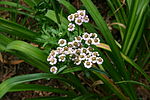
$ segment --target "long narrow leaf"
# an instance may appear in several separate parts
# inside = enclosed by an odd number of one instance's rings
[[[22,26],[18,24],[12,22],[4,19],[2,18],[0,18],[0,27],[6,28],[4,29],[7,30],[8,28],[8,33],[12,35],[18,36],[22,38],[24,38],[28,40],[34,41],[36,38],[37,37],[41,34],[36,33],[31,31],[26,28],[25,28]],[[10,31],[15,31],[14,35],[13,32],[11,33],[12,32]]]

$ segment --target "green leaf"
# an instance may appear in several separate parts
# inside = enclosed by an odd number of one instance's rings
[[[126,80],[128,81],[124,81],[114,82],[117,84],[121,84],[128,83],[140,85],[144,87],[145,87],[145,88],[150,90],[150,86],[148,86],[140,82],[135,81],[131,80]]]
[[[113,83],[108,77],[104,75],[94,71],[91,71],[100,78],[112,91],[122,100],[127,100],[127,97],[122,93],[118,87],[114,84]]]
[[[0,7],[0,11],[6,11],[16,13],[20,14],[31,17],[32,18],[34,18],[34,16],[26,12],[20,11],[15,8],[10,8]]]
[[[35,47],[34,47],[31,45],[25,42],[21,41],[15,41],[11,42],[11,43],[7,45],[6,51],[14,54],[15,55],[16,55],[21,58],[35,67],[40,68],[38,69],[42,70],[46,72],[49,72],[48,63],[46,59],[47,59],[47,55],[41,50]]]
[[[9,38],[2,34],[0,34],[0,51],[4,51],[6,48],[7,44],[8,44],[13,41],[13,40]]]
[[[134,44],[135,44],[134,49],[137,45],[137,41],[136,44],[134,43],[136,40],[137,38],[139,42],[139,39],[142,33],[143,29],[142,30],[139,29],[144,27],[141,27],[141,25],[143,22],[145,18],[144,17],[146,14],[146,12],[145,12],[148,6],[149,2],[149,0],[142,0],[141,2],[138,0],[133,0],[132,3],[131,10],[129,14],[129,17],[127,26],[128,26],[126,31],[126,35],[124,41],[123,40],[122,52],[126,55],[128,55]],[[133,50],[132,53],[134,53]],[[138,31],[140,30],[140,32]],[[129,57],[131,57],[130,55]]]
[[[26,82],[35,81],[36,80],[49,78],[53,78],[61,80],[66,82],[68,81],[64,78],[62,78],[56,75],[48,73],[38,73],[34,74],[30,74],[18,76],[11,78],[5,81],[0,84],[0,98],[1,98],[13,87],[19,84]]]
[[[48,86],[44,86],[35,84],[19,84],[17,85],[16,85],[9,90],[9,92],[25,91],[44,91],[57,93],[62,94],[66,94],[70,96],[75,95],[75,93],[71,91],[61,89]]]
[[[58,0],[59,3],[63,5],[68,9],[70,13],[75,13],[76,12],[76,8],[71,4],[67,1],[65,0]]]
[[[0,18],[0,28],[3,29],[5,29],[3,30],[9,34],[17,36],[28,40],[34,41],[40,34],[36,33],[31,31],[26,28],[25,28],[22,26],[18,24],[12,22],[4,19],[2,18]],[[8,33],[7,31],[8,29]]]
[[[32,12],[34,11],[32,10],[31,9],[21,5],[20,4],[8,1],[0,1],[0,4],[3,5],[8,5],[12,7],[21,8],[27,11]]]
[[[57,22],[57,18],[55,14],[55,11],[51,10],[47,10],[49,11],[44,15],[59,25],[58,20]],[[69,21],[65,18],[63,16],[59,15],[60,20],[63,28],[66,29],[67,29],[67,27],[69,23]]]

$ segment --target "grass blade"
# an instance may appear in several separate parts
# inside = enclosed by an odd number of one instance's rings
[[[28,40],[34,41],[40,34],[36,33],[31,31],[26,28],[25,28],[22,26],[18,24],[12,22],[4,19],[2,18],[0,18],[0,27],[1,27],[6,30],[4,31],[6,32],[9,34],[17,36]],[[8,32],[7,31],[8,29]],[[12,31],[14,32],[11,32]]]
[[[17,85],[22,83],[36,80],[49,78],[53,78],[62,80],[66,82],[67,82],[67,80],[56,75],[48,73],[37,73],[35,74],[30,74],[19,76],[14,77],[9,79],[5,81],[0,84],[0,98],[1,98],[13,87]]]
[[[0,1],[0,5],[8,5],[12,7],[21,8],[27,11],[32,12],[34,11],[32,10],[31,9],[16,3],[8,1]]]
[[[18,56],[31,64],[36,67],[46,72],[50,71],[49,70],[48,66],[49,66],[46,59],[47,59],[47,56],[44,52],[37,48],[32,46],[32,45],[29,44],[25,42],[21,41],[15,41],[11,42],[11,43],[7,45],[6,51],[14,54]]]
[[[44,86],[36,84],[19,84],[15,86],[10,89],[9,92],[25,91],[44,91],[57,93],[62,94],[67,94],[68,96],[72,96],[76,94],[72,91],[64,90],[58,88],[54,88],[49,86]]]

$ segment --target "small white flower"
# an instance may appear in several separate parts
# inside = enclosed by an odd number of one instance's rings
[[[81,61],[86,59],[86,54],[85,53],[81,53],[79,56],[79,60],[81,60]]]
[[[72,20],[73,22],[75,18],[74,14],[72,14],[68,16],[68,20],[71,22]]]
[[[56,49],[59,55],[60,54],[63,52],[63,47],[57,47],[57,49]]]
[[[80,46],[79,42],[75,41],[73,41],[73,47],[76,48]]]
[[[75,49],[73,53],[76,55],[80,55],[81,51],[81,49],[79,48],[77,49]]]
[[[50,54],[47,58],[47,61],[51,61],[49,60],[54,57],[52,55],[51,56]]]
[[[84,40],[88,40],[86,39],[90,38],[90,34],[86,32],[84,33],[83,33],[82,37]]]
[[[71,23],[69,23],[68,27],[68,31],[74,31],[75,29],[75,25]]]
[[[53,65],[57,63],[57,59],[55,58],[51,58],[50,60],[50,64]]]
[[[97,34],[95,33],[90,33],[90,37],[93,38],[97,38]]]
[[[58,42],[59,45],[61,46],[65,46],[67,43],[68,42],[64,39],[60,39]]]
[[[86,11],[84,10],[78,10],[77,12],[79,15],[79,17],[84,18],[86,14]]]
[[[99,53],[97,52],[92,52],[92,55],[95,56],[99,56]]]
[[[89,46],[87,49],[91,52],[94,50],[95,49]],[[92,54],[93,53],[91,53],[91,54]]]
[[[62,49],[64,49],[63,53],[67,55],[70,54],[70,48],[66,46]]]
[[[85,42],[85,44],[89,45],[93,44],[93,39],[92,38],[88,38]]]
[[[73,54],[74,50],[74,49],[69,47],[68,49],[68,53],[71,54]]]
[[[83,18],[83,22],[88,23],[89,21],[89,19],[87,15]]]
[[[56,56],[58,53],[56,50],[52,50],[50,53],[51,56],[56,57]]]
[[[58,70],[56,66],[52,66],[50,69],[50,73],[51,72],[54,74],[56,74],[57,70]]]
[[[96,63],[97,61],[97,57],[96,56],[91,56],[89,59],[92,63]]]
[[[82,37],[81,36],[77,36],[76,38],[75,36],[75,41],[80,42],[82,41]]]
[[[74,64],[79,65],[81,64],[81,60],[77,59],[78,60],[75,60]]]
[[[63,62],[67,59],[65,57],[67,56],[64,54],[62,54],[58,56],[60,62]]]
[[[83,20],[80,18],[76,18],[75,21],[76,24],[80,26],[81,25],[82,25]]]
[[[78,13],[74,13],[74,18],[78,18],[79,16],[79,14]]]
[[[87,68],[91,68],[92,67],[92,63],[89,61],[85,61],[84,63],[84,67]]]
[[[73,42],[68,42],[68,47],[73,47]]]
[[[103,59],[101,57],[97,57],[97,64],[102,64],[103,63]]]
[[[94,38],[93,40],[93,44],[96,45],[100,43],[100,39],[98,38]]]
[[[81,47],[81,53],[83,53],[88,54],[89,52],[89,50],[88,49],[83,47],[82,49]]]

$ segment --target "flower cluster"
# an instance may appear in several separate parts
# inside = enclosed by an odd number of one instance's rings
[[[78,26],[82,25],[83,22],[86,23],[90,22],[89,21],[88,15],[86,15],[86,11],[84,10],[78,10],[77,12],[68,16],[68,19],[70,22],[68,26],[68,31],[74,31],[75,29],[75,24],[80,25]],[[76,24],[71,23],[73,22]]]
[[[96,33],[90,33],[84,32],[82,36],[79,36],[75,37],[73,41],[69,42],[68,42],[64,39],[60,39],[58,42],[59,46],[56,50],[52,50],[49,55],[47,59],[48,62],[49,60],[50,65],[52,65],[51,69],[50,67],[50,72],[55,73],[56,73],[58,68],[55,66],[57,63],[66,62],[69,60],[71,60],[74,64],[78,65],[83,64],[85,68],[90,68],[94,65],[92,64],[101,64],[103,63],[103,59],[100,57],[99,53],[94,50],[95,49],[91,47],[94,45],[96,45],[100,43],[100,39],[98,38]]]

